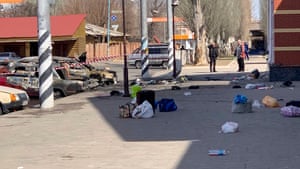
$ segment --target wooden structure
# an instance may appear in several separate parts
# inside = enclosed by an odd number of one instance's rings
[[[0,52],[14,52],[21,56],[38,56],[38,46],[37,17],[16,17],[12,18],[0,18]],[[75,15],[51,16],[50,21],[51,26],[52,44],[52,54],[59,56],[77,56],[85,51],[86,38],[85,27],[85,14],[79,14]]]

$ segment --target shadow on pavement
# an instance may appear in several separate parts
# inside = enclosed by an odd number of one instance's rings
[[[160,112],[156,109],[156,114],[154,118],[148,119],[123,119],[119,118],[119,113],[118,106],[131,100],[128,98],[118,96],[96,97],[89,99],[99,111],[99,115],[105,118],[110,125],[111,125],[124,141],[135,142],[170,141],[187,141],[191,144],[184,154],[176,169],[197,168],[229,168],[283,168],[288,164],[291,168],[298,166],[297,161],[287,158],[291,152],[297,154],[297,160],[300,156],[294,147],[300,137],[296,129],[299,125],[297,119],[287,118],[283,118],[279,113],[279,108],[272,109],[268,108],[255,109],[253,113],[243,114],[237,114],[231,113],[231,104],[234,97],[238,94],[246,95],[248,98],[260,100],[266,95],[271,95],[281,99],[281,106],[290,99],[297,99],[297,94],[293,91],[286,88],[277,88],[277,90],[248,90],[243,87],[238,89],[233,89],[230,83],[215,85],[214,82],[231,80],[246,73],[227,73],[223,74],[210,74],[190,76],[191,80],[186,83],[180,84],[193,84],[189,82],[196,82],[201,86],[197,89],[188,89],[186,85],[180,90],[171,90],[170,86],[160,89],[161,86],[151,85],[147,86],[155,90],[156,100],[163,98],[174,98],[179,110],[172,112]],[[235,134],[223,134],[219,133],[220,127],[227,121],[235,121],[239,123],[240,127],[240,132]],[[230,154],[222,157],[212,157],[207,155],[208,149],[225,149],[230,151]],[[191,92],[191,96],[185,96],[183,92]],[[250,82],[255,84],[256,80],[251,81],[241,81],[245,83]],[[265,81],[258,78],[257,81]],[[205,85],[200,85],[205,81]]]

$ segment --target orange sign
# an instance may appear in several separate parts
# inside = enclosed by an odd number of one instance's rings
[[[21,3],[25,0],[0,0],[0,3]]]

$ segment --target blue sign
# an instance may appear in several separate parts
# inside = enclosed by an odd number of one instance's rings
[[[117,16],[113,15],[112,17],[111,15],[111,20],[114,21],[118,20],[117,19]]]

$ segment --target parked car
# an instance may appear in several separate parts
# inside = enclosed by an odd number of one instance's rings
[[[13,63],[17,60],[21,58],[20,56],[16,55],[16,53],[14,52],[0,52],[0,73],[7,73],[11,70],[9,69]]]
[[[17,60],[21,58],[20,56],[16,55],[16,53],[14,52],[0,52],[0,62],[8,62]]]
[[[39,85],[38,58],[36,57],[34,58],[26,58],[21,59],[16,62],[15,63],[13,69],[13,73],[4,75],[6,78],[6,85],[13,85],[21,87],[27,92],[29,96],[34,97],[38,97],[39,95]],[[54,97],[56,98],[63,97],[80,92],[84,91],[88,89],[88,81],[84,80],[77,80],[65,79],[59,75],[65,74],[63,69],[55,69],[53,65],[53,83]]]
[[[148,47],[148,55],[149,65],[154,66],[160,66],[167,69],[168,65],[169,58],[168,53],[168,44],[149,44]],[[142,65],[142,61],[141,63],[142,57],[141,52],[141,48],[138,48],[134,50],[133,53],[128,56],[128,64],[134,66],[138,69],[140,69]]]
[[[16,110],[22,109],[26,106],[27,106],[30,100],[28,95],[27,95],[26,91],[14,88],[3,86],[0,85],[0,114],[2,114],[10,112]]]

